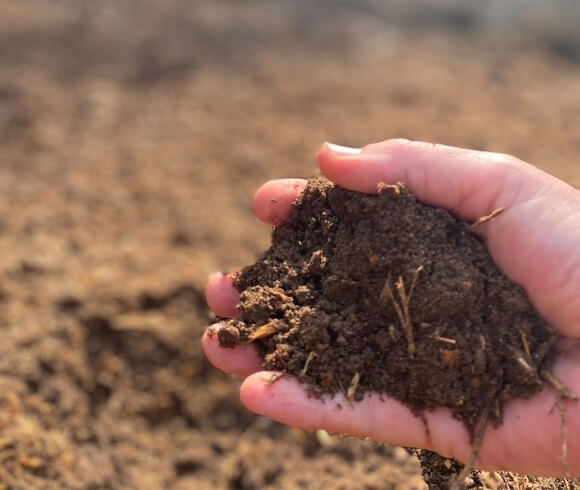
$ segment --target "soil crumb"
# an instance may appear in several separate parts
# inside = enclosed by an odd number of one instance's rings
[[[519,475],[503,471],[497,472],[488,472],[475,470],[465,479],[464,486],[465,490],[495,490],[524,489],[529,490],[533,489],[544,490],[574,490],[580,488],[574,481],[570,479],[537,477],[525,475]],[[463,465],[458,461],[441,456],[435,452],[413,449],[408,452],[416,455],[421,465],[423,478],[430,490],[448,490],[453,484],[463,469]]]
[[[288,222],[274,230],[271,247],[256,264],[245,268],[236,279],[236,286],[241,290],[240,317],[229,322],[222,341],[227,347],[238,342],[254,342],[264,355],[264,368],[282,371],[306,383],[314,396],[342,393],[351,399],[361,400],[368,391],[394,396],[417,412],[444,405],[472,431],[486,411],[492,424],[500,424],[505,400],[529,397],[543,388],[544,382],[538,373],[551,367],[555,334],[533,308],[524,290],[508,280],[494,263],[483,242],[466,223],[458,221],[446,211],[421,204],[403,185],[380,185],[377,196],[348,191],[323,180],[312,180],[303,194],[294,204],[294,210]]]

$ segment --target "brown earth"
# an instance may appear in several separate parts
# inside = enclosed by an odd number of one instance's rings
[[[405,403],[417,413],[444,405],[466,424],[472,435],[482,419],[497,425],[502,422],[504,402],[514,398],[528,398],[546,386],[540,374],[551,369],[557,335],[535,311],[522,288],[510,282],[493,261],[483,241],[478,238],[471,226],[452,217],[447,211],[423,205],[402,185],[379,184],[379,194],[372,196],[342,189],[323,179],[313,179],[293,206],[292,216],[273,232],[272,245],[256,263],[243,269],[233,281],[241,292],[240,317],[232,320],[217,333],[221,344],[227,347],[252,342],[264,356],[263,368],[288,374],[305,383],[313,396],[343,393],[348,399],[361,401],[370,392],[389,395]]]
[[[378,184],[378,195],[372,196],[342,189],[323,179],[313,179],[295,203],[290,218],[273,232],[271,246],[256,263],[244,268],[233,280],[241,292],[238,316],[216,332],[222,347],[253,343],[264,357],[263,367],[301,380],[313,396],[331,395],[339,409],[374,392],[395,397],[417,413],[444,405],[468,427],[474,442],[474,458],[487,424],[501,425],[504,404],[514,398],[527,398],[541,390],[548,383],[558,337],[533,308],[522,288],[510,282],[494,263],[482,240],[476,235],[474,225],[462,223],[445,211],[420,204],[403,185]],[[425,479],[432,490],[449,488],[458,478],[465,479],[461,465],[427,451],[417,451]],[[481,474],[472,473],[470,488],[482,488]],[[333,397],[342,393],[343,401]]]
[[[289,429],[245,412],[237,400],[238,382],[210,367],[200,351],[199,339],[210,318],[201,293],[209,271],[237,268],[253,261],[269,242],[269,231],[253,218],[249,199],[257,185],[271,177],[315,175],[313,155],[324,139],[354,146],[396,135],[512,153],[580,186],[578,115],[580,107],[580,71],[570,58],[564,59],[538,45],[489,42],[467,31],[414,28],[344,6],[289,11],[249,1],[242,7],[227,1],[159,2],[61,2],[25,0],[0,4],[0,449],[0,484],[8,489],[361,488],[423,488],[418,464],[399,449]]]

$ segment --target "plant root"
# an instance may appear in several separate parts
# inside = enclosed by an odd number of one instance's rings
[[[564,400],[578,401],[579,398],[550,372],[545,369],[541,371],[542,378],[557,391],[556,396],[555,404],[553,408],[557,407],[560,414],[561,426],[561,463],[563,472],[566,478],[572,478],[569,468],[568,459],[568,425],[566,408],[564,404]]]
[[[545,369],[541,369],[540,373],[543,379],[549,384],[555,388],[561,398],[570,400],[574,401],[578,401],[579,397],[568,388],[560,381],[549,371]]]
[[[300,374],[302,376],[306,375],[309,366],[312,360],[319,356],[318,355],[315,351],[311,351],[308,355],[303,368]]]
[[[483,443],[488,420],[489,411],[487,408],[482,414],[474,430],[472,450],[470,457],[455,481],[450,485],[450,490],[462,490],[465,486],[465,480],[473,470],[475,462],[479,456]]]

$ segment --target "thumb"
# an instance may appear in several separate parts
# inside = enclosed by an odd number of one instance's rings
[[[472,150],[436,144],[398,139],[368,145],[361,149],[355,149],[329,144],[323,146],[318,157],[320,169],[328,178],[343,187],[362,192],[375,193],[379,182],[393,183],[402,182],[424,203],[449,210],[463,220],[473,221],[502,206],[507,206],[529,198],[543,188],[560,181],[528,164],[510,155]]]

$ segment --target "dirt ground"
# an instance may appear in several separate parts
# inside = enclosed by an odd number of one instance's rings
[[[250,199],[256,187],[268,178],[317,175],[313,156],[324,139],[353,146],[397,135],[515,154],[580,187],[580,70],[571,47],[557,42],[513,41],[512,36],[481,35],[476,18],[443,11],[434,29],[412,22],[398,11],[372,11],[375,2],[361,2],[367,9],[345,2],[296,3],[296,8],[279,2],[181,1],[69,2],[23,0],[0,3],[0,486],[4,489],[362,489],[424,489],[417,463],[399,448],[289,429],[245,412],[237,399],[238,382],[210,367],[200,351],[199,339],[210,318],[202,293],[208,272],[238,268],[254,260],[269,242],[269,232],[251,214]]]

